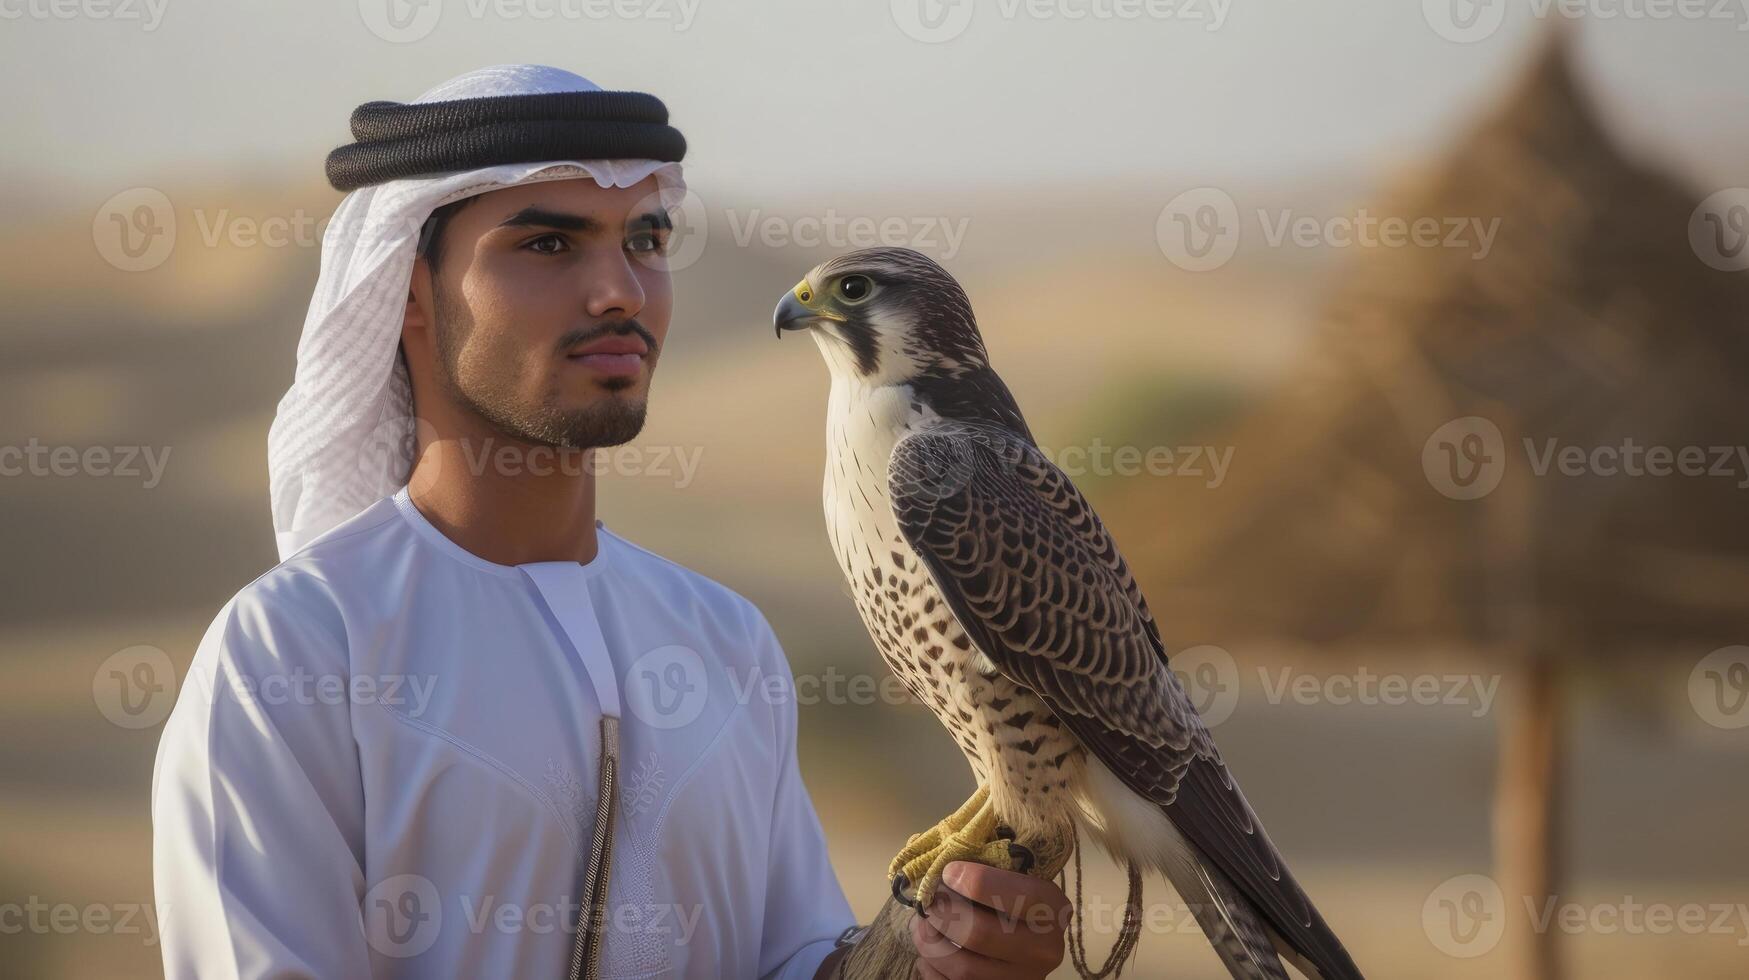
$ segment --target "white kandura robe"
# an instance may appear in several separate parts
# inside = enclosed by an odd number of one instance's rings
[[[494,565],[462,549],[422,517],[402,489],[335,528],[243,589],[220,613],[202,641],[161,739],[152,789],[155,898],[163,905],[162,952],[169,977],[357,977],[564,978],[570,963],[580,872],[595,814],[599,725],[603,701],[620,701],[620,783],[603,977],[811,978],[853,916],[830,865],[819,821],[797,770],[795,688],[781,647],[759,610],[736,593],[600,528],[594,561]]]

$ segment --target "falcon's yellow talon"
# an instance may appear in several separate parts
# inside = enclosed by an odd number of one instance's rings
[[[941,835],[938,827],[909,837],[905,848],[890,862],[888,874],[889,880],[897,876],[914,859],[919,855],[927,853],[937,845]]]
[[[954,861],[966,861],[1006,870],[1018,870],[1019,861],[1006,840],[985,840],[981,842],[968,836],[952,835],[936,850],[918,857],[902,871],[907,880],[915,883],[914,899],[918,906],[926,908],[941,884],[946,867]]]
[[[918,908],[925,908],[933,897],[947,865],[957,859],[1009,870],[1018,870],[1021,863],[1020,854],[1030,858],[1024,848],[1015,848],[1007,838],[998,836],[999,821],[988,800],[988,790],[981,788],[955,813],[930,830],[912,837],[905,848],[893,861],[889,871],[889,880],[896,879],[900,875],[915,887],[914,900]]]
[[[968,825],[987,804],[989,793],[987,787],[980,786],[968,800],[952,814],[933,827],[919,834],[910,836],[904,849],[890,862],[888,876],[891,881],[919,856],[933,852],[941,843],[945,835],[955,833]],[[909,877],[914,883],[918,878],[912,873]]]

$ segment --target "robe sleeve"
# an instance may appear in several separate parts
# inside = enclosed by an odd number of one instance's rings
[[[821,825],[800,774],[796,750],[797,708],[793,682],[788,697],[774,699],[778,734],[776,763],[780,772],[772,808],[762,936],[758,969],[762,980],[811,980],[846,928],[857,924],[832,867]],[[761,616],[760,624],[769,668],[785,679],[792,676],[778,640]]]
[[[152,784],[154,887],[163,912],[162,955],[167,978],[368,978],[371,964],[362,918],[364,799],[345,683],[350,676],[344,626],[321,584],[282,565],[241,592],[222,610],[202,640],[161,738]]]

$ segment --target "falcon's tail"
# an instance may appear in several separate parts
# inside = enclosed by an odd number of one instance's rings
[[[1227,969],[1236,980],[1289,980],[1283,959],[1311,980],[1364,980],[1361,973],[1315,909],[1306,904],[1311,921],[1302,931],[1308,938],[1303,947],[1287,939],[1268,914],[1182,834],[1161,807],[1125,788],[1101,763],[1090,762],[1082,807],[1090,835],[1117,861],[1133,860],[1164,875],[1191,911]],[[1284,867],[1281,879],[1297,888]]]
[[[1289,980],[1278,954],[1278,941],[1254,908],[1220,871],[1199,860],[1187,850],[1180,859],[1162,862],[1160,868],[1194,916],[1219,957],[1236,980]],[[1323,980],[1317,973],[1309,973],[1316,980]]]

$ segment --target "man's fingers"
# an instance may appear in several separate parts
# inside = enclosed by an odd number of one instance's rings
[[[1024,919],[1017,920],[975,903],[947,888],[938,889],[928,908],[927,922],[934,931],[965,949],[1006,962],[1041,962],[1049,956],[1052,949],[1060,946],[1061,929],[1047,918],[1030,924]]]
[[[1016,980],[1016,976],[1032,976],[1043,977],[1045,971],[1016,973],[1016,964],[995,959],[970,950],[959,948],[925,919],[913,915],[911,925],[914,946],[919,954],[918,964],[926,976],[937,976],[950,980]]]
[[[1071,903],[1067,895],[1052,882],[1015,872],[1001,870],[972,862],[957,861],[949,864],[943,872],[943,883],[960,895],[996,910],[1006,917],[1033,928],[1063,928],[1069,916]]]

